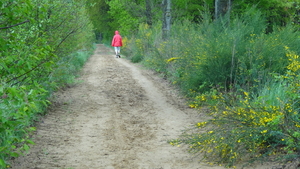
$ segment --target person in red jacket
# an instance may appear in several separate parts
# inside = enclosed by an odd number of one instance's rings
[[[120,58],[121,57],[120,54],[120,49],[122,45],[122,38],[120,34],[119,35],[119,31],[115,31],[115,34],[112,40],[112,42],[111,46],[113,46],[115,50],[116,56],[116,58]]]

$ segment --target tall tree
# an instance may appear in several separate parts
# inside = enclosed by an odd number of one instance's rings
[[[146,15],[146,21],[149,26],[153,25],[152,24],[152,15],[151,2],[150,1],[152,0],[145,0],[146,2],[146,13],[145,11]]]
[[[171,0],[163,0],[162,4],[163,8],[163,22],[162,33],[162,37],[164,40],[168,39],[170,33],[171,25]]]
[[[231,2],[232,4],[231,0],[215,0],[215,19],[217,19],[222,16],[223,16],[228,12],[230,12],[231,8]]]

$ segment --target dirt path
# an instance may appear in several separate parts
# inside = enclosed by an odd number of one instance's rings
[[[199,114],[186,106],[183,99],[179,98],[174,89],[170,88],[166,82],[149,71],[144,70],[124,59],[115,58],[112,51],[102,45],[98,45],[96,51],[83,68],[82,75],[78,80],[82,81],[69,89],[56,93],[54,105],[38,126],[34,139],[36,145],[32,147],[29,154],[15,160],[12,166],[16,169],[223,169],[223,167],[201,164],[182,148],[170,146],[166,141],[177,137],[183,128],[195,123],[195,119],[202,118]]]

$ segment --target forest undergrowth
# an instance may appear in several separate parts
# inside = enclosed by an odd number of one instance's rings
[[[201,111],[204,106],[209,108],[207,115],[211,116],[209,121],[199,121],[194,127],[187,130],[179,137],[168,141],[172,145],[188,145],[189,151],[194,154],[200,153],[205,154],[205,159],[212,164],[218,164],[233,167],[241,161],[249,162],[266,160],[277,161],[283,164],[299,165],[298,161],[300,150],[299,142],[300,136],[299,104],[300,72],[299,44],[300,40],[299,25],[288,25],[284,27],[274,26],[272,32],[267,32],[268,23],[262,14],[255,8],[251,8],[243,15],[228,18],[228,15],[218,21],[212,21],[208,15],[203,15],[204,19],[200,25],[186,21],[174,21],[168,41],[161,40],[161,24],[154,25],[140,24],[139,33],[129,37],[124,37],[124,50],[132,62],[140,62],[145,66],[160,73],[175,85],[179,87],[188,100],[191,108],[199,109],[199,113],[206,113]]]
[[[0,2],[0,59],[1,57],[0,69],[0,168],[10,168],[8,161],[22,155],[28,151],[34,142],[30,137],[35,128],[35,124],[41,115],[45,114],[47,107],[51,104],[49,100],[54,91],[73,82],[77,73],[91,54],[95,48],[93,44],[94,40],[92,26],[89,21],[85,6],[85,1],[79,1],[71,3],[65,1],[33,0],[5,0]]]

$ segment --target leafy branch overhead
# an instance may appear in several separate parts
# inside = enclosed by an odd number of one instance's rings
[[[70,79],[82,63],[76,66],[74,62],[78,62],[76,51],[84,51],[89,52],[93,50],[92,45],[94,38],[93,29],[86,10],[85,1],[45,0],[1,0],[0,5],[0,59],[1,57],[0,69],[0,168],[6,168],[6,163],[9,158],[21,155],[29,149],[30,145],[34,143],[30,140],[29,135],[34,129],[32,126],[39,113],[42,113],[49,104],[47,100],[53,91],[70,81]]]

